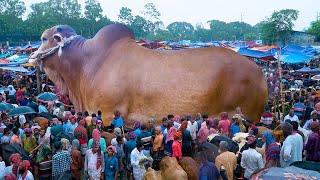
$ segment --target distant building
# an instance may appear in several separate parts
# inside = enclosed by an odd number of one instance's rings
[[[313,44],[315,41],[316,36],[305,32],[297,31],[284,31],[280,33],[284,35],[281,37],[280,38],[282,42],[283,43],[287,45],[289,44],[293,44],[303,46]]]

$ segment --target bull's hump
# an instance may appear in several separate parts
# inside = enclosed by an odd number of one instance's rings
[[[94,39],[98,40],[103,41],[109,45],[121,39],[123,39],[125,38],[134,40],[134,35],[130,28],[125,25],[121,24],[114,24],[105,27],[98,31],[99,32],[95,35]]]

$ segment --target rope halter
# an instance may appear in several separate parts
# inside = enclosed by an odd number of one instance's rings
[[[48,57],[57,52],[58,52],[59,57],[61,56],[62,52],[62,48],[66,46],[71,43],[74,39],[78,37],[80,35],[73,35],[68,38],[64,37],[64,42],[63,44],[59,43],[57,43],[57,45],[51,48],[41,51],[36,51],[30,55],[29,59],[35,59],[37,63],[37,64],[40,68],[41,71],[43,71],[43,60]]]

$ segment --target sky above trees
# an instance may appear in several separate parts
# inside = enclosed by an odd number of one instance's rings
[[[138,0],[99,0],[100,3],[103,10],[103,15],[106,15],[110,19],[114,21],[118,19],[119,10],[123,7],[127,7],[131,9],[133,14],[138,14],[146,3],[151,2],[155,4],[157,8],[161,13],[160,19],[163,21],[165,26],[168,26],[170,23],[178,21],[184,21],[189,22],[194,26],[198,23],[202,23],[206,27],[210,26],[206,22],[209,20],[216,19],[227,22],[241,21],[241,14],[243,21],[251,25],[257,24],[275,11],[278,11],[282,9],[294,9],[299,11],[299,17],[295,23],[294,30],[299,30],[299,31],[309,28],[311,22],[316,20],[317,12],[320,12],[320,4],[319,0],[266,0],[262,1],[252,0],[230,0],[226,1],[206,0]],[[27,7],[34,3],[47,1],[45,0],[24,0]],[[84,7],[85,0],[79,0],[79,3]],[[27,13],[31,11],[30,8],[27,8]]]

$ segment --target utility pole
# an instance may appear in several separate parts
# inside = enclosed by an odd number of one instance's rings
[[[242,24],[243,17],[242,13],[241,16],[241,22]]]
[[[317,12],[316,20],[319,21],[320,19],[320,12]]]

